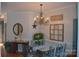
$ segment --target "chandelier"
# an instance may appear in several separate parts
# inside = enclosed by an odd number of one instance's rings
[[[42,9],[43,4],[40,4],[40,12],[39,16],[34,17],[33,29],[34,27],[35,29],[37,25],[40,25],[45,24],[49,22],[49,18],[45,18],[43,14]]]

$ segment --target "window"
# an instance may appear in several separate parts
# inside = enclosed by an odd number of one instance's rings
[[[64,41],[64,24],[50,24],[50,40],[63,41]]]

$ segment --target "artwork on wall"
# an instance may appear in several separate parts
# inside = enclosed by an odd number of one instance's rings
[[[50,24],[50,40],[63,41],[64,41],[64,24]]]
[[[62,21],[63,19],[63,14],[59,14],[61,15],[57,15],[51,16],[51,20],[52,22],[55,21]]]

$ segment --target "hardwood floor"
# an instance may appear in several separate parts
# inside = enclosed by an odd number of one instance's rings
[[[66,56],[68,57],[77,57],[76,54],[77,53],[71,53]]]
[[[23,53],[6,53],[6,55],[1,56],[3,57],[25,57],[21,54]],[[76,55],[74,54],[68,54],[67,57],[76,57]]]
[[[24,57],[22,53],[18,52],[14,53],[8,52],[4,51],[6,52],[2,52],[1,55],[3,57]],[[74,53],[70,53],[66,56],[69,57],[76,57],[76,54]],[[29,55],[28,57],[30,57]],[[34,57],[36,57],[35,55]]]
[[[4,53],[1,54],[3,58],[4,57],[23,57],[22,53],[16,53],[6,52],[3,54]]]

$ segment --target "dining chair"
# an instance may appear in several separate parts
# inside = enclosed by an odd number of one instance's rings
[[[22,51],[23,49],[22,53],[24,57],[28,56],[29,50],[29,45],[24,45],[23,43],[22,47]]]
[[[55,49],[55,57],[64,57],[65,55],[65,45],[59,45],[61,46],[57,46]]]
[[[54,55],[55,52],[55,49],[49,49],[48,51],[44,52],[44,55],[42,56],[47,57],[54,57],[55,53]]]

